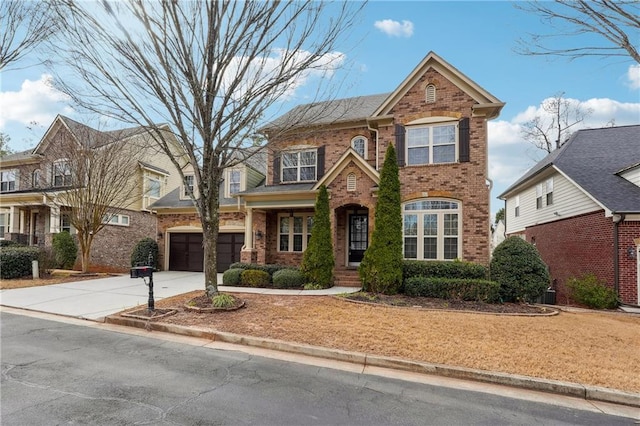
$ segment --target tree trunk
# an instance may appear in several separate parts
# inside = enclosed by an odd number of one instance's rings
[[[201,220],[203,231],[204,265],[205,281],[205,291],[210,286],[214,288],[209,292],[210,296],[218,293],[217,270],[217,244],[219,229],[219,177],[221,170],[217,168],[210,173],[210,179],[201,186],[201,190],[207,191],[209,196],[205,200],[203,196],[199,199],[201,211]]]
[[[92,235],[86,236],[82,232],[78,232],[78,240],[80,245],[81,257],[81,262],[82,272],[85,273],[89,272],[90,259],[90,255],[92,240]]]

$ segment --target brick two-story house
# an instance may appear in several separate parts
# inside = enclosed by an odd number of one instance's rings
[[[107,217],[108,223],[94,238],[91,261],[92,269],[113,270],[126,270],[130,265],[131,252],[136,242],[145,237],[155,238],[157,221],[150,209],[150,205],[180,185],[180,177],[168,157],[153,147],[146,129],[138,127],[114,131],[99,131],[63,116],[57,116],[38,144],[34,149],[6,156],[0,161],[0,239],[14,240],[24,244],[44,247],[51,246],[53,234],[64,231],[76,234],[69,218],[70,207],[51,200],[69,190],[72,175],[64,144],[78,142],[99,150],[104,143],[117,143],[131,156],[140,160],[133,163],[137,169],[130,186],[125,190],[129,191],[130,199],[124,209],[118,207],[117,212]]]

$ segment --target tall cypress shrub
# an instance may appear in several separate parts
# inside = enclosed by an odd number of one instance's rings
[[[385,158],[381,172],[375,215],[375,220],[371,243],[366,251],[363,259],[359,268],[359,273],[364,290],[376,293],[393,294],[397,293],[402,283],[402,267],[403,263],[402,244],[402,223],[400,185],[396,153],[394,148],[391,144],[386,151]]]
[[[301,267],[301,271],[307,284],[319,285],[323,288],[328,288],[332,286],[333,282],[334,263],[333,246],[331,232],[329,206],[329,199],[326,186],[322,185],[319,190],[316,200],[315,206],[314,221],[310,240],[304,253]]]

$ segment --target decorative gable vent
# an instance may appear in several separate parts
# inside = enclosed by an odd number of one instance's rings
[[[436,89],[435,85],[431,84],[429,84],[426,88],[426,103],[435,103],[436,101]]]
[[[356,185],[357,181],[356,180],[356,176],[354,173],[350,173],[347,177],[347,191],[352,192],[356,190]]]

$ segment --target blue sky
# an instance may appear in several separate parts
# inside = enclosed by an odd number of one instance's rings
[[[500,116],[489,124],[490,177],[495,182],[492,194],[492,213],[503,205],[496,197],[539,159],[544,154],[519,138],[519,126],[535,115],[543,100],[561,91],[584,108],[590,108],[594,111],[582,127],[600,127],[613,119],[617,125],[640,124],[640,66],[622,58],[585,58],[572,61],[561,58],[522,56],[513,52],[518,38],[547,30],[537,17],[517,9],[509,2],[415,1],[407,2],[373,1],[367,5],[350,41],[343,51],[350,69],[336,71],[334,78],[344,80],[339,97],[345,97],[392,92],[431,50],[436,53],[506,104]],[[0,132],[10,135],[12,149],[23,150],[35,146],[56,114],[63,114],[82,121],[63,96],[45,84],[49,70],[31,64],[35,58],[21,62],[21,69],[2,72],[0,86]]]

